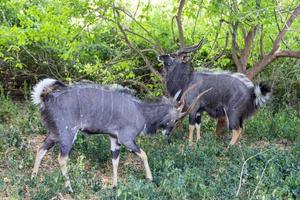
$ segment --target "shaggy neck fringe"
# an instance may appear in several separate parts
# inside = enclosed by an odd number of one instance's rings
[[[154,134],[161,124],[162,120],[163,122],[164,115],[165,117],[168,113],[171,107],[171,105],[167,105],[169,104],[158,102],[160,103],[146,103],[142,102],[139,104],[143,104],[139,107],[141,107],[143,115],[146,121],[146,128],[145,133],[148,134]]]

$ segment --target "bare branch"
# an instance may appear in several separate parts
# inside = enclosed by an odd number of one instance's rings
[[[185,1],[186,0],[180,0],[180,1],[177,14],[176,18],[177,24],[179,35],[179,47],[182,48],[185,46],[184,39],[183,30],[181,20],[182,13]]]
[[[288,30],[293,22],[298,16],[300,13],[300,3],[295,10],[293,12],[288,20],[285,24],[284,28],[280,31],[277,37],[274,42],[272,51],[273,53],[277,51],[278,50],[280,46],[280,42],[283,38],[285,34]]]
[[[245,43],[245,47],[242,51],[240,60],[242,67],[242,71],[240,72],[246,73],[246,69],[248,61],[251,48],[256,32],[257,28],[257,26],[253,26],[246,35],[244,39]]]
[[[278,31],[280,31],[281,30],[279,24],[276,12],[276,9],[274,9],[274,13],[276,24]],[[282,38],[282,42],[288,50],[289,49],[290,49],[284,40]],[[282,18],[281,19],[282,21]]]
[[[261,25],[260,28],[260,58],[263,58],[264,54],[264,49],[263,40],[264,36],[263,31],[263,25]]]
[[[140,55],[144,61],[148,69],[154,74],[161,80],[163,80],[163,79],[160,73],[156,70],[154,68],[148,59],[139,49],[135,48],[131,42],[130,41],[125,31],[118,20],[116,18],[115,22],[122,34],[126,43],[130,49]],[[117,9],[115,9],[114,11],[115,19],[117,14],[119,17],[119,13]]]
[[[256,157],[269,151],[271,150],[269,149],[266,150],[261,152],[260,152],[252,156],[251,156],[245,160],[242,166],[242,167],[239,180],[239,184],[238,189],[236,193],[236,197],[238,196],[242,185],[242,180],[245,166],[249,160],[250,160]]]
[[[232,57],[234,62],[237,67],[237,71],[242,71],[242,65],[238,57],[239,49],[237,42],[237,34],[238,24],[237,22],[233,24],[232,25]]]
[[[172,18],[171,27],[172,34],[174,43],[176,43],[175,35],[174,30],[174,21],[176,17],[177,16],[173,16]]]
[[[292,13],[290,17],[287,21],[284,26],[279,33],[273,43],[273,46],[271,52],[265,56],[260,60],[254,64],[252,68],[247,70],[247,76],[251,79],[253,79],[255,75],[256,75],[265,68],[265,67],[276,59],[280,57],[293,57],[300,58],[300,51],[280,51],[280,41],[282,41],[285,34],[289,29],[295,19],[299,16],[300,12],[300,3]]]
[[[159,52],[163,54],[164,52],[164,51],[160,45],[159,41],[149,32],[151,31],[149,31],[140,23],[133,17],[131,13],[121,8],[117,7],[116,7],[113,9],[118,10],[122,12],[127,16],[132,19],[135,23],[145,31],[150,38],[154,40],[156,45],[154,46],[157,46],[159,51],[161,51]]]
[[[214,62],[215,62],[219,59],[225,55],[228,44],[229,37],[229,33],[227,32],[226,36],[225,43],[223,50],[217,54],[208,62],[204,64],[204,68],[208,68],[214,64]]]
[[[281,52],[277,52],[276,55],[277,59],[279,57],[289,57],[300,58],[300,51],[279,51]]]
[[[125,32],[127,32],[139,37],[143,39],[154,47],[156,47],[156,44],[151,41],[145,37],[135,32],[134,32],[127,28],[123,28]]]
[[[199,5],[196,17],[193,29],[191,38],[194,39],[195,31],[197,23],[200,13],[201,9],[201,4],[204,2],[202,1]]]

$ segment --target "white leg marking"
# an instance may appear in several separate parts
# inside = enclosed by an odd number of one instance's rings
[[[189,145],[192,145],[193,141],[193,137],[195,126],[193,125],[189,125]]]
[[[116,187],[117,186],[118,174],[118,169],[120,154],[115,160],[113,157],[112,161],[113,167],[113,187]],[[111,150],[112,152],[120,149],[120,145],[117,144],[118,140],[116,138],[110,137],[111,145]]]
[[[117,186],[118,174],[118,170],[119,160],[120,156],[118,156],[117,159],[112,159],[113,169],[113,187],[116,187]]]
[[[196,129],[196,139],[197,141],[201,139],[201,134],[200,130],[201,126],[200,124],[197,124],[195,125]]]
[[[150,180],[153,180],[152,174],[148,163],[148,159],[146,154],[141,148],[140,151],[141,151],[140,153],[136,153],[142,160],[143,161],[146,173],[146,178]]]
[[[43,149],[39,149],[36,155],[36,157],[33,170],[31,177],[32,178],[36,176],[38,172],[41,161],[47,152],[47,150]]]
[[[65,185],[69,192],[73,193],[73,189],[72,189],[70,180],[68,174],[68,170],[67,166],[68,156],[64,157],[63,157],[60,155],[59,154],[58,160],[62,173],[66,180],[65,181]]]

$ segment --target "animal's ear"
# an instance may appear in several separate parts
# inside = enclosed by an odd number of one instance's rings
[[[182,63],[191,63],[192,59],[193,58],[189,55],[183,55],[181,59]]]
[[[164,54],[166,55],[160,55],[157,57],[158,61],[166,63],[167,62],[169,62],[173,60],[171,56],[168,54]]]

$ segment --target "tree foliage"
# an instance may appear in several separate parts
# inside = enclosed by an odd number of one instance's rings
[[[110,83],[114,82],[127,85],[146,93],[157,95],[162,94],[162,66],[155,60],[158,54],[167,53],[182,47],[197,43],[201,38],[205,38],[206,42],[202,49],[195,54],[194,65],[211,68],[215,67],[239,71],[248,74],[251,78],[264,69],[266,65],[255,71],[257,65],[271,63],[263,59],[271,54],[277,58],[285,56],[299,57],[300,21],[297,17],[300,11],[296,13],[299,2],[294,0],[257,0],[241,1],[233,0],[227,1],[223,0],[179,1],[147,1],[143,0],[135,1],[110,1],[106,0],[90,1],[71,0],[61,1],[57,0],[41,1],[8,0],[0,2],[0,60],[1,68],[0,75],[6,88],[19,88],[26,80],[30,85],[36,79],[49,76],[65,80],[72,80],[91,79],[101,83]],[[290,16],[294,16],[294,20],[286,30]],[[287,31],[282,37],[278,37],[283,29]]]

